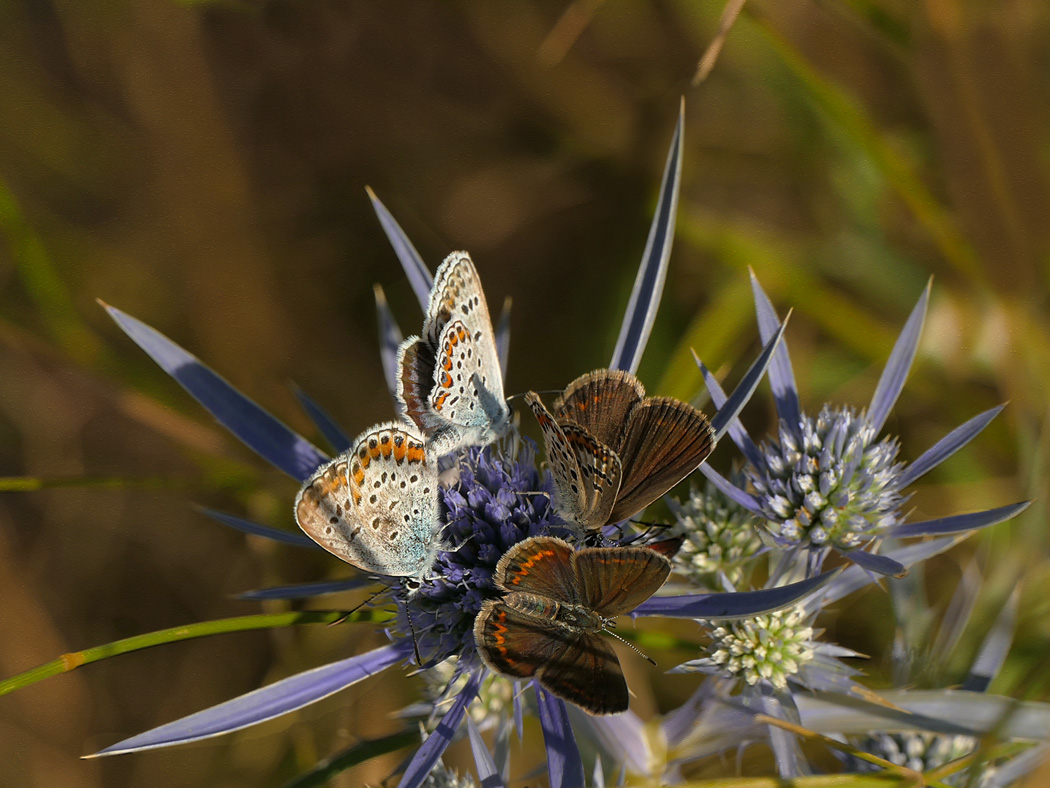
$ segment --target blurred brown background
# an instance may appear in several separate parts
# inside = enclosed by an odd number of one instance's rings
[[[14,675],[66,652],[169,626],[258,611],[229,596],[249,588],[346,574],[333,560],[229,533],[191,509],[198,502],[287,529],[296,485],[237,445],[110,323],[94,299],[103,298],[166,333],[297,429],[316,438],[288,388],[293,380],[329,409],[352,434],[392,414],[377,354],[373,283],[381,281],[406,334],[417,329],[421,313],[363,191],[374,187],[433,268],[454,248],[472,252],[495,312],[507,294],[515,299],[508,392],[555,388],[608,361],[645,238],[681,95],[686,97],[683,184],[677,240],[660,315],[640,373],[652,392],[691,397],[700,389],[689,347],[733,382],[758,349],[746,273],[752,266],[781,311],[796,308],[788,336],[805,403],[813,411],[827,398],[864,407],[895,336],[930,275],[935,277],[931,313],[916,368],[889,424],[910,460],[969,416],[1008,399],[1011,407],[983,436],[915,488],[917,519],[1042,497],[1027,514],[970,544],[990,575],[986,605],[992,614],[1018,576],[1026,579],[1024,638],[997,691],[1021,693],[1016,683],[1046,657],[1046,413],[1050,384],[1047,306],[1050,7],[1042,0],[981,3],[956,0],[756,1],[748,5],[707,82],[691,87],[697,61],[717,29],[722,2],[431,3],[298,0],[243,2],[8,0],[0,8],[0,474],[41,490],[0,493],[0,677]],[[78,756],[287,675],[381,642],[380,634],[318,627],[212,638],[111,659],[0,698],[0,786],[279,785],[326,754],[400,726],[381,712],[410,702],[419,684],[391,672],[292,716],[226,738],[159,753],[84,762]],[[868,607],[839,610],[829,634],[874,657],[868,671],[878,676],[890,635],[877,591]],[[695,683],[646,670],[631,678],[641,712],[672,708]],[[394,758],[343,776],[335,784],[378,783],[396,763]],[[759,433],[769,424],[770,398],[763,389],[748,418]],[[1027,681],[1026,697],[1045,697],[1046,683]],[[736,452],[726,444],[714,461],[726,467]],[[336,608],[353,600],[335,597],[310,604]]]

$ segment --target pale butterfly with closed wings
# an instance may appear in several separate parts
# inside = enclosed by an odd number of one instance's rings
[[[305,482],[295,501],[295,517],[300,528],[324,549],[363,570],[385,575],[424,578],[428,575],[442,546],[439,534],[441,527],[437,463],[416,427],[407,424],[390,422],[374,426],[357,437],[349,450],[320,468]]]
[[[622,371],[605,369],[585,374],[570,384],[555,403],[553,415],[533,391],[525,398],[537,418],[543,433],[547,458],[554,482],[554,506],[565,519],[579,524],[586,529],[596,529],[628,519],[656,500],[698,467],[709,456],[715,445],[715,434],[705,415],[687,404],[669,397],[646,397],[644,387],[634,375]]]
[[[405,410],[405,415],[426,435],[428,447],[436,457],[467,446],[489,444],[506,432],[510,423],[510,411],[504,396],[502,377],[492,324],[477,270],[467,252],[454,252],[445,259],[435,275],[421,336],[408,337],[398,348],[397,395]]]

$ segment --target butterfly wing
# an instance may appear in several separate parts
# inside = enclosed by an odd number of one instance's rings
[[[562,428],[556,421],[536,394],[530,391],[525,395],[525,402],[532,409],[543,434],[546,458],[553,478],[554,488],[554,504],[559,513],[568,520],[582,523],[586,528],[589,514],[587,497],[584,491],[583,482],[578,461]]]
[[[633,516],[669,490],[698,467],[710,454],[715,444],[714,432],[706,416],[691,406],[673,398],[656,397],[647,399],[631,412],[622,445],[619,452],[624,471],[618,495],[609,522],[619,522]]]
[[[537,672],[536,677],[542,686],[553,694],[578,706],[593,715],[607,715],[625,712],[629,705],[629,693],[617,655],[608,641],[597,633],[581,632],[576,634],[563,650],[544,663]]]
[[[599,441],[586,429],[572,421],[561,421],[559,425],[578,467],[584,502],[582,511],[577,520],[584,528],[598,528],[607,523],[617,498],[617,494],[621,483],[622,469],[621,461],[617,453]]]
[[[571,420],[583,427],[599,441],[617,451],[631,412],[643,401],[645,394],[643,385],[635,376],[619,370],[601,369],[581,376],[571,383],[555,403],[554,412],[559,421],[566,419]]]
[[[581,707],[593,714],[610,714],[627,710],[629,700],[627,688],[617,657],[611,646],[597,634],[557,626],[549,619],[529,615],[509,604],[515,595],[510,594],[507,601],[486,601],[475,621],[474,634],[478,653],[487,666],[496,672],[511,678],[535,678],[550,692]]]
[[[494,577],[495,585],[504,591],[526,593],[565,603],[576,603],[578,596],[572,562],[573,548],[566,541],[552,537],[532,537],[516,544],[503,555],[497,565]]]
[[[404,426],[391,423],[375,427],[355,439],[354,448],[320,469],[305,483],[296,500],[295,513],[300,528],[322,547],[338,557],[366,571],[395,576],[424,576],[428,571],[440,546],[437,531],[440,527],[437,470],[427,456],[422,436]]]
[[[434,385],[434,374],[436,363],[434,346],[417,336],[412,336],[403,341],[398,349],[397,362],[397,399],[403,405],[405,414],[425,435],[429,436],[446,425],[440,417],[434,413],[429,404]]]
[[[574,566],[581,603],[606,618],[614,618],[629,612],[653,595],[664,583],[670,572],[670,562],[662,555],[654,550],[644,547],[604,547],[583,549],[574,553]]]
[[[571,643],[563,637],[557,637],[561,633],[549,623],[540,618],[533,617],[499,600],[491,600],[484,603],[475,621],[474,632],[478,652],[487,666],[498,673],[513,678],[528,678],[536,675],[543,665],[560,658],[561,654]]]
[[[495,435],[487,441],[479,440],[491,425],[490,419],[485,407],[486,399],[485,379],[480,375],[478,362],[479,346],[462,321],[454,320],[446,325],[441,335],[433,373],[433,383],[429,396],[430,410],[442,420],[458,427],[463,435],[472,437],[462,445],[468,445],[475,442],[489,442]]]
[[[509,424],[510,413],[503,392],[502,376],[492,323],[478,273],[469,255],[465,252],[454,252],[446,258],[436,273],[423,330],[424,338],[430,341],[440,353],[448,325],[455,320],[461,322],[473,345],[472,371],[466,377],[476,373],[481,387],[488,396],[482,399],[482,404],[496,435],[501,434]]]

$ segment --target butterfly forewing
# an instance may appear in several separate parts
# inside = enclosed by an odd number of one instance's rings
[[[596,439],[616,451],[628,422],[628,417],[632,410],[641,403],[645,395],[644,388],[638,379],[631,374],[617,370],[602,369],[584,375],[569,384],[562,396],[555,401],[554,412],[558,420],[567,419],[572,420],[590,432]]]
[[[629,612],[653,595],[664,583],[670,572],[670,563],[664,556],[646,547],[607,547],[582,550],[575,554],[576,571],[582,604],[607,618],[614,618]]]
[[[350,481],[348,473],[348,460],[343,456],[318,469],[301,490],[295,504],[296,519],[301,529],[323,548],[340,557],[349,553],[349,546],[354,538],[352,532],[356,526],[354,496],[360,497],[360,491]]]
[[[709,456],[715,445],[714,433],[706,416],[687,404],[671,398],[649,398],[632,411],[623,443],[618,450],[624,470],[617,499],[610,518],[610,522],[619,522],[636,514],[669,490],[698,467]]]
[[[532,537],[515,545],[498,562],[494,578],[497,587],[505,591],[531,594],[566,603],[575,603],[579,597],[573,567],[573,549],[567,542],[551,537]]]
[[[440,340],[448,322],[461,321],[475,346],[476,359],[474,363],[482,383],[508,412],[503,393],[501,372],[493,327],[478,273],[469,255],[464,252],[456,252],[445,259],[436,276],[424,331],[440,347]]]
[[[488,444],[504,433],[509,425],[510,412],[503,393],[502,378],[491,321],[477,272],[466,252],[455,252],[446,259],[436,273],[421,337],[410,337],[399,347],[398,396],[409,416],[433,443],[435,454],[445,453],[465,446]]]

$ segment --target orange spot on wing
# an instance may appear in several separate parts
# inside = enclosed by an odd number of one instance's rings
[[[511,584],[516,585],[520,584],[522,578],[528,576],[530,569],[545,558],[553,557],[556,553],[552,550],[547,549],[538,551],[525,561],[520,564],[518,568],[518,575],[511,579]]]

